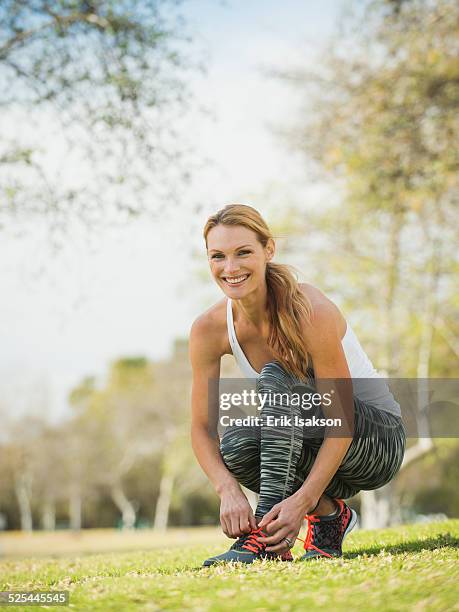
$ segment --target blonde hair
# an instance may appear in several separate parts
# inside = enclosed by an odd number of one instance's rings
[[[268,313],[269,327],[268,344],[278,360],[286,370],[303,379],[311,376],[309,358],[302,331],[302,323],[311,321],[312,307],[310,300],[301,291],[298,285],[298,281],[292,267],[288,265],[268,262],[266,266],[266,280],[268,295]],[[273,239],[270,229],[258,211],[250,206],[238,204],[226,206],[208,218],[203,231],[204,238],[207,246],[207,237],[210,230],[220,224],[230,226],[242,226],[255,232],[260,243],[265,247],[269,239]]]

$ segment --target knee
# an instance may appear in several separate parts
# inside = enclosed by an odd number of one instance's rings
[[[259,452],[259,447],[260,443],[255,432],[246,427],[229,427],[225,432],[220,442],[220,451],[224,460],[227,465],[231,464],[234,459],[239,457],[250,455],[257,455]]]
[[[293,386],[299,382],[293,375],[286,371],[282,364],[276,361],[272,361],[264,365],[256,382],[256,391],[261,393],[271,391],[279,391],[290,392]]]

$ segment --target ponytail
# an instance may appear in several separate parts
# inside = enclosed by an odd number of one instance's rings
[[[266,270],[266,280],[268,292],[268,313],[270,325],[270,332],[268,338],[268,344],[283,367],[299,378],[303,379],[311,375],[312,364],[309,363],[310,359],[304,340],[303,327],[304,322],[310,321],[312,313],[312,306],[309,300],[300,290],[297,279],[292,271],[291,267],[287,265],[268,262]]]

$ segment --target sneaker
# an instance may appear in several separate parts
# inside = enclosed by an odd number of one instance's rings
[[[308,530],[304,545],[305,552],[300,560],[306,560],[319,557],[342,557],[342,543],[345,536],[352,530],[356,523],[358,514],[340,499],[336,499],[338,506],[336,513],[330,516],[324,516],[308,515],[305,517],[308,522]]]
[[[294,561],[290,550],[280,555],[274,552],[266,551],[266,544],[259,541],[258,537],[267,537],[267,534],[260,529],[252,530],[251,534],[245,534],[239,538],[231,547],[228,551],[220,555],[207,559],[202,566],[210,566],[217,563],[221,563],[240,562],[248,564],[260,559],[266,559],[273,560],[277,559],[281,561]]]

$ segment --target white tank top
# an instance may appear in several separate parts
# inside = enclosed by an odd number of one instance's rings
[[[396,401],[383,377],[374,367],[371,361],[363,349],[348,322],[346,332],[341,341],[350,373],[353,380],[354,395],[364,402],[401,417],[400,405]],[[227,298],[227,326],[229,340],[233,355],[239,367],[246,378],[258,378],[260,374],[251,365],[238,342],[234,326],[232,306],[232,300]],[[365,379],[377,379],[370,382]]]

